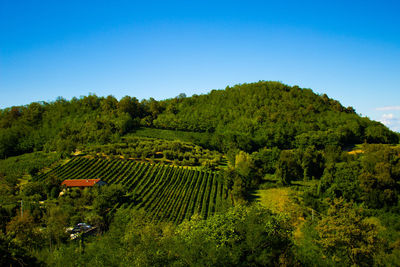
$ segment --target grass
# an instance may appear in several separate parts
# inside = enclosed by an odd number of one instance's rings
[[[254,197],[259,203],[275,213],[279,213],[287,215],[290,219],[290,221],[295,230],[294,231],[294,238],[297,239],[301,238],[303,235],[301,231],[301,227],[305,221],[304,214],[304,209],[301,204],[301,199],[296,191],[293,190],[289,187],[278,187],[280,188],[260,189],[254,192]]]
[[[266,207],[272,211],[276,213],[289,213],[287,214],[295,213],[299,209],[299,205],[292,201],[291,196],[293,194],[292,190],[288,187],[282,187],[278,188],[262,189],[256,191],[255,194],[260,204]]]
[[[345,151],[349,154],[355,155],[356,154],[364,153],[363,146],[363,144],[352,144],[354,145],[350,145],[343,147],[343,151]]]

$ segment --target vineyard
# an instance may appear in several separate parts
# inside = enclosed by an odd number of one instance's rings
[[[135,196],[135,201],[126,205],[131,208],[143,208],[154,221],[163,220],[179,223],[186,219],[190,219],[193,214],[198,214],[205,218],[215,213],[224,209],[230,205],[230,199],[226,188],[220,180],[218,172],[208,171],[201,171],[179,167],[165,165],[115,159],[90,158],[82,157],[76,157],[64,165],[60,165],[48,172],[40,175],[35,178],[39,181],[43,181],[51,176],[55,176],[61,179],[100,179],[109,184],[121,184],[127,191]]]

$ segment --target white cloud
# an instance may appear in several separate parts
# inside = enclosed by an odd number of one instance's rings
[[[394,116],[391,112],[390,114],[384,114],[381,116],[381,120],[380,120],[383,124],[387,125],[391,125],[393,122]]]
[[[388,106],[384,107],[380,107],[376,108],[376,110],[381,111],[391,111],[400,110],[400,106]]]
[[[379,121],[381,122],[388,127],[395,131],[399,131],[400,129],[400,118],[396,116],[392,113],[387,113],[389,114],[383,114],[380,119]]]

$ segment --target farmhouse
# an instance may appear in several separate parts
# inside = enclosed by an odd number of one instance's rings
[[[63,186],[68,188],[75,187],[84,188],[88,187],[92,187],[96,185],[98,186],[102,186],[106,184],[103,180],[102,182],[101,179],[74,179],[70,180],[65,180],[60,184]]]

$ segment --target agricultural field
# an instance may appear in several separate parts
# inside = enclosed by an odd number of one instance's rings
[[[10,179],[21,179],[22,177],[27,178],[40,172],[38,171],[58,163],[60,159],[60,154],[55,152],[51,152],[47,153],[45,152],[39,151],[37,152],[29,153],[0,160],[0,173],[5,175]]]
[[[135,200],[126,205],[131,208],[144,209],[155,222],[160,220],[173,222],[178,224],[185,219],[190,219],[193,214],[199,214],[201,217],[206,218],[218,211],[222,211],[231,205],[228,191],[219,178],[219,172],[211,171],[201,171],[190,168],[186,168],[166,165],[116,159],[92,158],[77,156],[64,165],[60,165],[48,172],[40,175],[34,179],[38,181],[44,181],[50,177],[56,177],[61,180],[68,179],[100,179],[109,184],[120,184],[126,189],[129,194],[133,195]]]
[[[223,167],[226,165],[226,159],[222,153],[214,150],[209,150],[189,142],[185,142],[177,140],[172,141],[163,139],[140,137],[130,135],[124,137],[118,142],[106,144],[102,144],[81,145],[78,149],[81,153],[96,156],[102,156],[128,159],[162,163],[167,164],[175,163],[173,165],[186,166],[199,166],[206,167],[210,169],[215,169]]]
[[[142,127],[127,135],[130,136],[142,137],[162,139],[173,141],[178,140],[184,142],[190,142],[198,144],[202,144],[206,142],[210,137],[209,133],[201,132],[182,131],[176,130],[160,129],[154,128]]]

